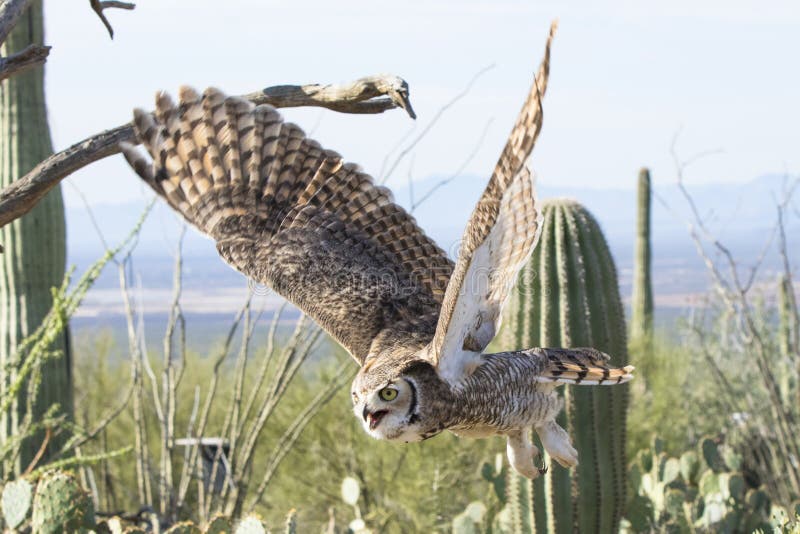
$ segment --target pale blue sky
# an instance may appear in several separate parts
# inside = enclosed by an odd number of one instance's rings
[[[669,151],[672,136],[682,126],[679,148],[684,155],[720,147],[726,152],[699,162],[688,175],[692,182],[744,182],[767,172],[797,172],[800,167],[800,69],[796,68],[800,45],[800,3],[787,1],[763,2],[708,1],[632,2],[393,1],[371,0],[299,1],[140,0],[136,11],[108,11],[117,34],[113,42],[85,2],[46,0],[47,43],[54,47],[47,68],[48,105],[57,150],[99,131],[129,121],[132,107],[151,107],[154,91],[162,88],[174,92],[179,84],[214,85],[233,95],[276,84],[345,81],[368,74],[391,72],[410,82],[419,132],[442,105],[458,93],[478,70],[494,62],[495,68],[483,75],[465,98],[452,107],[413,152],[412,177],[454,173],[477,142],[487,122],[493,119],[484,143],[464,172],[488,176],[526,93],[541,55],[550,20],[558,16],[561,25],[553,47],[551,82],[545,101],[545,125],[532,162],[541,182],[552,186],[629,187],[640,165],[650,166],[658,183],[675,177]],[[400,111],[373,116],[342,115],[315,110],[287,111],[286,115],[326,145],[377,175],[387,154],[414,123]],[[145,193],[119,155],[75,174],[71,179],[93,203],[124,202]],[[389,184],[407,180],[411,158],[402,163]],[[65,188],[68,204],[77,204],[73,190]]]

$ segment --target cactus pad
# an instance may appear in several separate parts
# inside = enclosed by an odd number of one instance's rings
[[[33,489],[30,483],[24,479],[18,479],[5,485],[3,489],[2,498],[2,508],[3,516],[8,527],[14,529],[21,525],[28,515],[31,507],[33,495]]]
[[[266,534],[267,531],[260,518],[254,515],[250,515],[242,519],[240,523],[236,526],[235,534]]]
[[[174,525],[165,532],[165,534],[201,534],[201,530],[193,523],[190,521],[184,521],[186,522],[181,522]]]
[[[91,499],[87,492],[81,488],[74,476],[65,472],[55,472],[46,475],[39,481],[33,502],[32,519],[32,530],[38,534],[56,534],[64,532],[84,532],[95,527],[94,507]]]
[[[232,534],[233,530],[232,522],[228,517],[221,515],[215,515],[208,523],[203,531],[204,534]]]

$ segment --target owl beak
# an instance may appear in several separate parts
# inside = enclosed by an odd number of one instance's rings
[[[384,410],[380,410],[375,412],[369,412],[366,406],[365,406],[362,413],[362,416],[365,422],[367,422],[370,430],[374,430],[378,425],[382,419],[389,411]]]

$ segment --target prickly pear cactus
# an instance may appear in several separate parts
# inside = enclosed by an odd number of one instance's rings
[[[496,454],[495,459],[494,466],[487,462],[482,465],[481,474],[484,479],[491,484],[495,495],[500,503],[506,505],[507,487],[506,489],[508,468],[505,462],[505,456],[501,454]]]
[[[94,530],[95,534],[147,534],[143,528],[133,525],[125,525],[125,522],[118,515],[104,520],[98,521],[98,523]]]
[[[174,525],[167,530],[165,534],[201,534],[201,530],[193,523],[190,521],[184,521],[186,522],[181,522]]]
[[[232,521],[227,517],[222,515],[215,515],[208,523],[203,531],[206,534],[231,534],[233,531]]]
[[[701,472],[701,462],[696,452],[692,451],[687,451],[681,455],[679,460],[680,466],[680,471],[684,481],[695,486],[699,481],[699,476]]]
[[[356,506],[360,495],[360,486],[358,480],[352,477],[345,477],[342,482],[341,491],[343,501],[350,506]]]
[[[255,515],[251,515],[242,519],[237,526],[235,530],[235,534],[267,534],[267,531],[261,519]]]
[[[655,440],[652,449],[640,451],[629,469],[629,480],[633,495],[627,506],[625,523],[620,532],[629,533],[709,531],[725,533],[762,531],[771,533],[770,518],[775,509],[766,493],[761,489],[748,487],[744,477],[737,471],[739,459],[729,448],[718,444],[712,438],[704,438],[698,446],[700,454],[689,450],[678,459],[668,457],[660,447],[660,440]]]
[[[482,503],[477,501],[469,504],[466,508],[464,512],[454,517],[452,524],[452,534],[479,534],[483,531],[481,527],[485,518],[487,510],[486,506]]]
[[[540,241],[529,262],[521,271],[516,288],[507,307],[497,349],[512,350],[536,347],[571,347],[592,346],[611,355],[613,365],[621,366],[628,363],[625,318],[618,287],[616,268],[599,225],[585,208],[572,200],[550,200],[543,203],[544,224]],[[535,532],[616,532],[625,502],[625,423],[627,399],[627,385],[609,387],[591,387],[569,386],[558,390],[565,398],[565,409],[557,421],[570,432],[580,456],[579,466],[569,471],[553,464],[546,476],[539,477],[533,484],[533,511]],[[524,513],[518,517],[525,524]]]
[[[4,486],[2,496],[2,509],[3,515],[6,525],[12,529],[15,529],[23,523],[27,517],[30,511],[33,497],[33,489],[31,483],[24,479],[19,479],[8,483]]]
[[[93,503],[89,495],[80,485],[73,475],[65,472],[53,472],[43,476],[36,488],[33,504],[31,524],[33,532],[40,534],[59,534],[65,532],[82,533],[94,528],[95,520]]]
[[[728,469],[717,445],[712,439],[707,437],[701,440],[700,445],[706,465],[715,472],[719,473]]]

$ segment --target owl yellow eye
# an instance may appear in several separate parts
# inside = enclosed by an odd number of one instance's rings
[[[392,401],[396,398],[398,394],[398,390],[390,387],[387,387],[379,391],[379,395],[382,400],[387,401]]]

